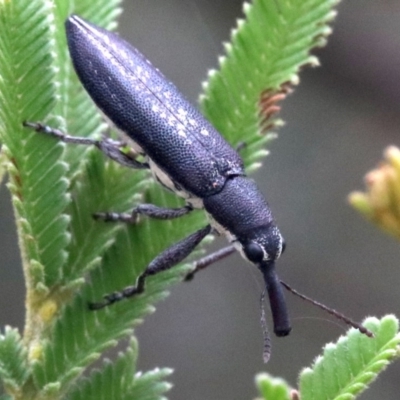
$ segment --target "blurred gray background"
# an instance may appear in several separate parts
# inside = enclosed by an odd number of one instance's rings
[[[308,68],[301,73],[301,84],[283,104],[281,117],[287,122],[270,148],[271,153],[255,176],[265,192],[287,242],[287,249],[278,266],[281,277],[299,290],[359,320],[369,315],[381,316],[388,313],[399,313],[400,244],[374,228],[349,207],[345,199],[350,191],[363,188],[363,175],[378,163],[386,146],[390,144],[400,145],[400,3],[393,0],[351,0],[342,3],[327,47],[317,52],[323,67],[315,69]],[[252,399],[256,394],[253,378],[257,372],[264,371],[284,378],[295,387],[299,369],[309,365],[327,342],[336,340],[347,328],[291,295],[287,295],[293,323],[293,333],[285,339],[272,338],[272,359],[266,367],[262,362],[262,338],[259,320],[259,295],[263,284],[256,270],[236,256],[197,276],[193,283],[175,286],[171,295],[137,331],[140,342],[140,368],[144,370],[167,365],[176,370],[170,380],[175,384],[168,397],[177,400]],[[221,42],[227,40],[237,17],[241,17],[241,0],[128,0],[121,18],[120,32],[150,59],[195,103],[208,68],[216,67],[217,54],[222,53]],[[2,186],[0,201],[0,273],[0,326],[8,324],[22,328],[24,291],[12,212],[7,191]],[[391,366],[361,399],[399,399],[399,383],[400,363]]]

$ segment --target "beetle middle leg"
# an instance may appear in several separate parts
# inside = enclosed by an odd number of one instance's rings
[[[149,169],[149,164],[145,162],[140,162],[128,154],[125,153],[120,149],[125,146],[121,142],[105,137],[100,140],[98,140],[82,137],[77,137],[66,134],[60,130],[38,122],[29,122],[25,121],[22,125],[33,129],[37,132],[43,133],[56,138],[65,143],[70,143],[96,147],[107,157],[126,167],[137,169]]]
[[[133,209],[131,213],[117,213],[111,212],[97,213],[93,214],[93,218],[103,220],[107,222],[122,222],[129,223],[133,224],[137,222],[137,216],[140,214],[155,219],[168,220],[178,218],[185,215],[189,213],[193,210],[193,207],[189,205],[177,208],[169,208],[159,207],[152,204],[141,204]]]
[[[171,246],[165,250],[151,261],[142,274],[138,277],[135,285],[129,286],[120,291],[111,293],[104,296],[104,301],[96,303],[90,303],[88,307],[92,310],[98,310],[121,300],[143,293],[145,289],[145,283],[148,276],[156,275],[160,272],[165,271],[177,265],[193,252],[195,248],[211,231],[211,226],[208,225]]]

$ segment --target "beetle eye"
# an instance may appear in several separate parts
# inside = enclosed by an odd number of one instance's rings
[[[259,263],[263,260],[264,256],[264,253],[260,245],[256,243],[252,242],[244,246],[244,251],[247,257],[251,262],[255,263]]]

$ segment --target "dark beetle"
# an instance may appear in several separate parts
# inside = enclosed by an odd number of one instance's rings
[[[76,16],[71,16],[66,22],[67,40],[73,64],[81,82],[95,103],[116,128],[123,133],[136,153],[145,157],[145,162],[140,162],[120,149],[123,144],[107,138],[99,140],[69,136],[60,131],[39,123],[26,122],[25,125],[58,138],[65,142],[96,146],[107,156],[123,165],[133,168],[150,168],[156,180],[168,189],[185,199],[185,207],[170,209],[148,204],[138,205],[130,214],[100,213],[94,216],[103,220],[135,223],[138,214],[160,219],[174,219],[191,212],[193,208],[206,209],[210,224],[171,246],[151,261],[134,285],[104,296],[104,301],[90,304],[91,309],[96,310],[144,291],[146,278],[172,267],[184,260],[205,237],[213,231],[227,237],[230,245],[196,262],[193,271],[185,278],[190,280],[197,271],[230,254],[236,249],[248,260],[257,266],[263,274],[270,302],[276,336],[287,336],[291,329],[282,286],[303,299],[321,308],[370,337],[372,332],[340,313],[299,293],[284,282],[279,280],[275,271],[275,262],[284,251],[285,243],[274,221],[269,207],[253,180],[246,177],[242,160],[238,154],[200,113],[188,103],[173,84],[168,81],[143,55],[117,35],[95,26]],[[270,354],[269,338],[265,325],[264,311],[262,321],[265,336],[264,361],[268,361]]]
[[[122,164],[137,168],[150,168],[155,178],[163,185],[185,199],[187,205],[179,209],[166,209],[150,205],[137,206],[132,215],[101,214],[102,219],[132,221],[138,213],[155,218],[169,219],[176,218],[189,212],[194,208],[204,208],[209,217],[210,224],[169,248],[152,261],[135,285],[105,296],[105,302],[92,304],[91,309],[97,309],[126,297],[140,293],[144,290],[145,278],[176,265],[192,252],[194,248],[212,229],[226,236],[229,242],[248,260],[257,266],[263,274],[270,301],[276,336],[287,336],[291,329],[282,287],[275,271],[275,261],[279,258],[285,247],[284,241],[273,219],[269,206],[254,182],[246,176],[242,160],[238,154],[213,127],[143,55],[117,35],[93,25],[76,16],[72,16],[65,22],[69,49],[73,64],[81,82],[95,103],[103,113],[119,130],[129,137],[129,143],[140,154],[144,154],[147,162],[141,163],[124,155],[112,141],[105,139],[98,141],[68,136],[38,124],[27,124],[59,137],[63,141],[96,145],[108,156]]]
[[[255,264],[263,273],[271,304],[275,333],[279,336],[286,336],[291,330],[281,286],[275,272],[275,261],[281,254],[284,248],[284,241],[273,219],[269,206],[254,182],[246,176],[241,158],[213,127],[182,95],[141,53],[115,34],[90,24],[76,16],[71,16],[66,23],[67,38],[71,57],[76,71],[83,85],[95,103],[114,125],[134,142],[133,147],[139,152],[145,154],[154,176],[163,185],[185,199],[189,207],[204,208],[209,216],[211,227],[228,238],[247,260]],[[157,263],[157,270],[167,269]]]

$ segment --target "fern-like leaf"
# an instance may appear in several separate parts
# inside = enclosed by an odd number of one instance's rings
[[[90,283],[81,288],[81,295],[65,308],[55,325],[52,342],[44,347],[44,362],[36,365],[34,371],[37,386],[43,386],[57,379],[65,383],[80,373],[82,369],[99,357],[101,352],[108,348],[116,345],[117,340],[131,334],[133,326],[141,322],[144,316],[154,310],[153,304],[166,296],[165,288],[180,279],[187,267],[176,268],[149,279],[144,294],[130,301],[124,301],[106,309],[95,312],[87,310],[88,302],[99,301],[105,293],[113,292],[133,283],[153,257],[170,244],[171,240],[179,240],[183,235],[179,228],[165,236],[165,224],[170,225],[171,221],[159,221],[144,219],[137,225],[127,227],[92,221],[91,214],[95,211],[105,211],[112,205],[113,209],[123,210],[137,201],[132,195],[141,191],[144,184],[140,173],[136,174],[110,163],[104,164],[103,155],[92,151],[88,161],[87,172],[80,182],[80,190],[74,197],[84,212],[85,220],[81,223],[86,229],[80,240],[79,252],[73,257],[77,261],[70,266],[71,271],[70,280],[72,282],[91,266],[91,272],[88,279]],[[156,201],[168,196],[170,205],[176,204],[176,198],[165,193],[162,189],[155,187],[147,193],[145,201]],[[176,221],[183,231],[188,230],[188,225],[195,229],[201,220],[195,215]],[[102,258],[92,258],[96,255],[102,254]],[[68,326],[75,326],[72,331],[67,329]],[[73,366],[79,368],[72,371]],[[80,235],[74,235],[78,240]]]
[[[357,394],[361,393],[394,358],[399,356],[399,350],[400,338],[398,320],[393,316],[386,316],[380,320],[373,318],[368,318],[363,324],[374,333],[375,337],[371,339],[354,329],[350,330],[346,336],[340,338],[336,344],[329,344],[325,347],[323,355],[317,359],[312,367],[304,370],[300,377],[300,391],[302,400],[318,400],[322,399],[347,400],[354,399]]]
[[[258,389],[264,400],[290,400],[290,388],[286,382],[283,379],[271,377],[268,373],[261,373],[256,376],[256,382]]]
[[[54,46],[50,30],[52,19],[52,3],[48,1],[36,2],[20,0],[12,2],[1,2],[0,9],[0,98],[0,132],[4,153],[8,159],[8,168],[10,179],[9,187],[12,193],[22,247],[25,273],[32,303],[45,294],[48,287],[60,278],[60,272],[66,258],[65,248],[69,239],[66,228],[69,220],[63,213],[68,202],[67,188],[68,183],[64,176],[67,166],[61,161],[62,144],[49,141],[23,128],[21,123],[25,120],[43,120],[54,104],[55,96],[54,74],[55,70],[52,65]],[[38,273],[31,275],[30,268]]]
[[[8,391],[17,394],[19,389],[26,381],[28,377],[30,368],[29,367],[27,358],[26,349],[17,330],[6,326],[4,335],[0,335],[0,376]]]
[[[137,360],[137,342],[132,338],[129,348],[124,353],[120,353],[116,361],[112,362],[106,360],[101,371],[94,371],[89,378],[84,378],[79,386],[78,386],[67,396],[66,400],[107,400],[111,399],[128,400],[132,399],[149,400],[159,400],[163,399],[162,394],[169,390],[171,385],[161,380],[171,373],[170,369],[155,370],[144,374],[135,371],[135,367]]]
[[[225,45],[226,55],[220,58],[220,71],[210,71],[208,82],[203,85],[204,93],[200,99],[203,112],[214,125],[230,142],[235,144],[245,141],[247,145],[243,152],[244,159],[249,171],[258,167],[260,158],[266,154],[263,148],[268,140],[275,136],[265,132],[282,123],[274,117],[279,110],[278,103],[283,100],[293,84],[297,84],[299,68],[307,64],[316,65],[318,60],[309,54],[313,48],[324,44],[324,39],[330,32],[328,25],[336,14],[331,10],[338,0],[311,0],[307,1],[291,0],[256,0],[251,3],[244,3],[245,20],[239,20],[236,29],[232,31],[231,42]]]

